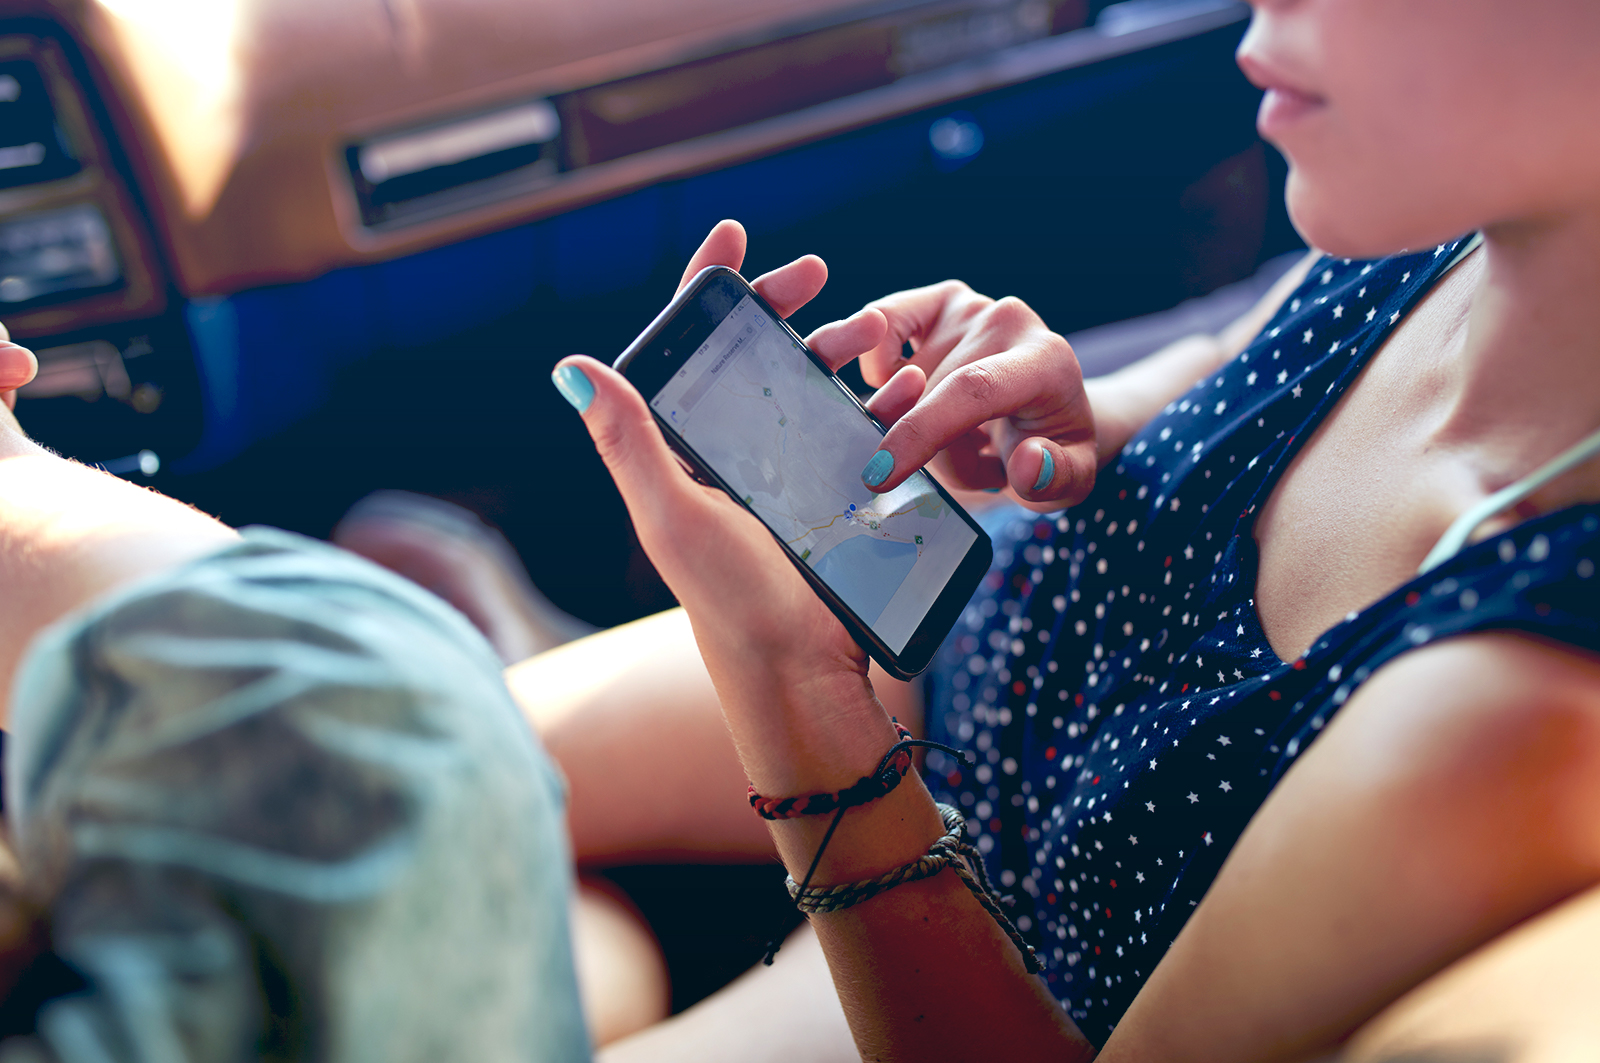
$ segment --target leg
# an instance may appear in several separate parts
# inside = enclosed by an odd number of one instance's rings
[[[746,784],[684,614],[674,610],[570,643],[508,669],[505,676],[514,696],[566,776],[570,789],[570,823],[577,860],[589,864],[704,859],[768,860],[773,852],[765,828],[745,803]]]
[[[595,876],[581,876],[572,909],[573,948],[580,995],[592,1039],[596,1045],[605,1045],[664,1020],[669,1014],[670,992],[668,971],[652,932],[628,897],[608,881]]]
[[[792,933],[771,968],[758,966],[714,996],[662,1024],[610,1046],[597,1055],[597,1063],[853,1063],[859,1058],[819,944],[807,926]]]
[[[571,789],[571,827],[577,860],[588,865],[661,860],[768,860],[774,853],[764,824],[751,813],[745,797],[747,782],[723,722],[715,691],[701,661],[685,614],[677,609],[567,644],[507,669],[506,679],[518,703],[565,774]],[[900,683],[878,672],[872,681],[889,711],[920,733],[922,708],[915,684]]]
[[[1600,995],[1600,974],[1592,959],[1600,943],[1600,890],[1592,889],[1507,933],[1416,988],[1360,1030],[1345,1051],[1348,1063],[1381,1063],[1386,1060],[1479,1061],[1493,1059],[1509,1063],[1544,1063],[1593,1058],[1600,1047],[1600,1013],[1594,1006]]]
[[[347,512],[332,533],[332,541],[420,584],[456,606],[487,637],[505,663],[513,663],[592,632],[594,628],[559,610],[538,591],[505,537],[469,510],[437,498],[402,491],[384,490],[364,497]]]
[[[88,988],[45,1004],[38,1036],[74,1058],[316,1056],[327,1059],[587,1058],[567,930],[568,865],[557,779],[510,702],[495,663],[457,615],[396,579],[310,543],[241,543],[232,531],[186,506],[50,454],[25,439],[0,394],[0,723],[9,729],[8,780],[26,798],[7,811],[29,874],[29,897],[48,909],[54,947],[82,973]],[[16,349],[0,343],[0,390],[32,376],[15,373]],[[0,913],[0,947],[29,944],[26,930]],[[6,1058],[45,1058],[43,1044],[7,1043]],[[39,631],[68,612],[87,607],[70,624]],[[114,593],[143,577],[137,592]]]

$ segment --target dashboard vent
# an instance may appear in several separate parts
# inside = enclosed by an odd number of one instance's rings
[[[46,300],[77,296],[89,292],[110,290],[121,285],[123,276],[109,226],[99,207],[91,203],[82,203],[64,208],[14,215],[0,220],[0,308],[7,312]]]
[[[535,187],[555,177],[558,169],[561,120],[553,104],[538,99],[425,127],[378,136],[347,147],[346,160],[365,226],[372,228],[424,220]]]
[[[57,122],[39,70],[33,63],[25,60],[0,62],[0,189],[56,180],[79,172],[80,166]]]

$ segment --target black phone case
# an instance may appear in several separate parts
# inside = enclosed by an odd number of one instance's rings
[[[926,668],[993,561],[993,547],[986,533],[930,474],[929,478],[946,503],[977,532],[977,538],[901,653],[892,652],[829,586],[814,573],[763,520],[762,525],[782,547],[786,557],[871,658],[897,679],[910,680]],[[735,271],[723,266],[713,266],[701,271],[615,361],[614,368],[638,385],[631,368],[638,355],[652,346],[671,322],[716,277],[726,274],[736,279],[764,313],[799,345],[804,354],[834,376],[779,314]],[[698,482],[721,490],[757,519],[761,519],[741,497],[711,469],[652,407],[652,413],[670,448],[687,466],[686,472]],[[884,432],[886,428],[851,394],[862,415]]]

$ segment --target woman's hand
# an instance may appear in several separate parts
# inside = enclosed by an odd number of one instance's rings
[[[578,409],[626,503],[642,545],[687,612],[752,784],[764,793],[785,794],[842,788],[866,774],[896,737],[867,680],[867,657],[799,574],[765,527],[721,491],[692,482],[668,447],[643,398],[627,379],[593,358],[572,357],[559,364],[553,376],[559,389]],[[826,281],[826,266],[810,255],[756,280],[753,286],[785,317],[813,298]],[[739,268],[745,249],[745,234],[736,223],[723,222],[713,230],[684,273],[685,282],[710,264]],[[882,320],[867,312],[831,328],[834,350],[860,354],[883,330]],[[893,390],[878,402],[879,415],[897,416],[905,410],[884,405]]]
[[[1093,486],[1098,467],[1108,464],[1160,409],[1242,351],[1305,278],[1318,253],[1313,252],[1284,274],[1254,307],[1218,334],[1183,338],[1114,373],[1085,382],[1070,345],[1017,298],[992,300],[955,281],[883,297],[845,322],[820,328],[807,343],[835,368],[860,354],[862,374],[869,383],[885,385],[869,407],[891,428],[862,478],[877,491],[891,490],[922,464],[936,459],[942,478],[955,486],[993,490],[1008,486],[1022,503],[1042,512],[1080,503]],[[917,402],[923,373],[928,392]],[[901,355],[907,343],[914,353],[908,360]],[[898,420],[891,414],[909,408]]]
[[[1089,494],[1098,464],[1095,417],[1073,349],[1019,299],[988,299],[956,280],[880,298],[846,323],[820,329],[807,342],[832,365],[842,364],[848,351],[862,343],[862,333],[881,320],[883,329],[860,359],[863,377],[889,393],[888,408],[901,407],[915,377],[926,373],[926,394],[895,421],[877,414],[893,427],[863,473],[864,483],[881,493],[899,485],[910,473],[937,458],[940,476],[958,487],[992,489],[1009,486],[1023,503],[1042,511],[1075,504]],[[907,343],[913,351],[909,361],[901,355]]]
[[[763,525],[719,490],[698,485],[685,475],[642,398],[627,380],[594,359],[573,356],[557,365],[555,384],[579,411],[623,496],[642,544],[686,610],[749,777],[758,791],[775,797],[842,789],[874,768],[897,737],[867,680],[865,655],[805,582]],[[875,1059],[1088,1059],[1092,1051],[989,915],[954,875],[942,875],[893,889],[856,907],[813,918],[861,1054]],[[817,885],[863,879],[915,860],[944,832],[939,815],[920,779],[912,776],[887,796],[849,813],[816,870]],[[753,282],[780,314],[788,315],[816,295],[827,277],[821,261],[808,256]],[[871,307],[815,338],[835,366],[872,348],[888,331],[882,312]],[[790,873],[801,876],[816,853],[829,817],[805,816],[773,824],[773,838]],[[922,369],[900,369],[869,404],[883,421],[896,421],[923,391]],[[715,262],[738,268],[744,253],[744,231],[727,221],[716,228],[691,262],[684,279]],[[929,1008],[958,981],[971,999],[963,1009]]]

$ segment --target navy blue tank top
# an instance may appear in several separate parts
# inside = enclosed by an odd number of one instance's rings
[[[1038,949],[1049,987],[1092,1041],[1102,1044],[1184,925],[1246,825],[1269,792],[1366,677],[1397,655],[1453,634],[1494,629],[1526,632],[1600,651],[1600,595],[1593,577],[1600,540],[1600,506],[1581,506],[1546,515],[1476,544],[1326,632],[1301,660],[1280,661],[1263,635],[1253,602],[1257,565],[1253,520],[1294,455],[1398,323],[1442,274],[1462,241],[1429,251],[1372,262],[1323,259],[1245,352],[1167,407],[1133,438],[1084,503],[1052,518],[1015,509],[996,531],[996,563],[936,660],[927,682],[929,736],[979,753],[975,769],[930,753],[926,775],[935,796],[962,809],[992,875],[1017,898],[1016,922]]]

